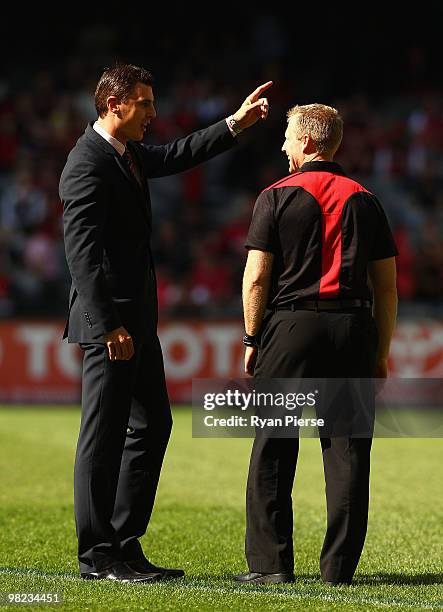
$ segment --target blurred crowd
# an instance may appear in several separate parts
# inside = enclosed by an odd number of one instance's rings
[[[165,58],[153,64],[145,56],[136,59],[154,72],[157,115],[145,142],[163,144],[235,112],[245,96],[260,82],[272,78],[276,84],[268,91],[271,109],[268,121],[241,134],[239,147],[189,172],[151,181],[154,222],[152,241],[157,270],[160,309],[163,316],[219,317],[241,314],[241,278],[246,254],[244,244],[255,199],[261,190],[288,173],[286,158],[281,152],[288,108],[296,103],[323,102],[336,106],[343,116],[345,127],[343,143],[336,158],[346,172],[376,194],[384,206],[394,230],[400,254],[398,258],[398,286],[401,303],[428,312],[443,305],[443,96],[428,82],[419,87],[388,92],[375,98],[362,88],[355,92],[331,91],[328,97],[316,95],[315,85],[295,88],[281,67],[280,59],[288,52],[277,24],[257,22],[252,32],[255,42],[248,51],[248,60],[261,68],[234,75],[224,73],[215,48],[203,37],[192,45],[172,70],[167,61],[176,41],[172,38],[149,51]],[[0,80],[0,317],[23,316],[65,316],[70,279],[64,255],[58,181],[68,153],[85,128],[96,116],[93,101],[94,86],[110,56],[90,59],[87,39],[77,57],[55,58],[50,64],[28,72],[26,78],[14,79],[13,73]],[[233,65],[234,57],[243,50],[231,40],[231,56],[223,56],[224,65]],[[212,49],[212,68],[196,58]],[[410,67],[421,60],[412,49]],[[266,58],[263,62],[264,48],[260,36],[266,43]],[[200,69],[190,69],[196,62]]]

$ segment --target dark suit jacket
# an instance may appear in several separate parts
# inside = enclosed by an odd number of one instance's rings
[[[223,121],[164,146],[151,146],[132,141],[126,143],[142,175],[142,188],[116,150],[89,125],[70,153],[60,179],[60,195],[63,205],[65,252],[72,279],[69,301],[68,319],[63,337],[68,337],[68,342],[102,342],[104,333],[123,325],[135,338],[156,334],[157,320],[157,300],[155,276],[150,247],[152,224],[148,179],[174,174],[186,170],[231,148],[237,142]]]

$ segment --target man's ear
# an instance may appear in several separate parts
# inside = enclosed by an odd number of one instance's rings
[[[110,96],[107,98],[107,102],[108,112],[118,115],[120,111],[120,105],[118,101],[117,100],[116,96]]]
[[[315,152],[316,149],[312,139],[308,134],[304,134],[302,138],[302,149],[303,153],[308,155],[314,152]]]

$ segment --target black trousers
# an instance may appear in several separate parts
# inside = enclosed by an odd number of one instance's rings
[[[373,375],[377,342],[377,331],[371,315],[365,308],[346,312],[277,311],[264,323],[254,378],[368,378]],[[250,571],[259,572],[292,572],[294,567],[292,492],[299,447],[299,438],[272,438],[257,434],[253,445],[248,478],[246,502],[247,512],[246,555]],[[366,534],[368,511],[371,438],[342,437],[321,438],[327,501],[327,529],[320,557],[320,568],[323,581],[350,581],[358,564]]]
[[[131,560],[144,558],[138,538],[145,533],[151,515],[163,459],[172,426],[172,418],[167,394],[161,349],[158,337],[143,341],[134,341],[135,354],[130,361],[110,361],[104,344],[80,344],[84,352],[82,386],[82,415],[74,469],[74,500],[80,572],[104,569],[116,560]]]

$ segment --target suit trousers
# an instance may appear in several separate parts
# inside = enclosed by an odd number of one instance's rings
[[[298,310],[294,311],[277,311],[267,318],[261,330],[261,339],[253,378],[369,378],[373,376],[377,343],[377,332],[373,318],[368,309],[355,309],[343,312]],[[246,499],[247,519],[245,551],[250,571],[275,573],[280,572],[292,572],[294,567],[292,489],[295,475],[299,446],[299,438],[274,438],[257,434],[253,444],[249,470]],[[323,580],[335,582],[350,581],[358,564],[366,535],[369,499],[369,485],[371,437],[340,436],[320,437],[326,486],[327,516],[327,529],[320,557],[320,569]]]
[[[130,360],[110,361],[105,344],[79,344],[84,351],[82,385],[82,415],[74,468],[74,501],[80,572],[88,572],[103,569],[115,562],[141,559],[145,556],[138,540],[146,531],[152,510],[163,459],[172,427],[172,419],[166,386],[162,354],[157,336],[146,340],[133,339],[135,354]]]

